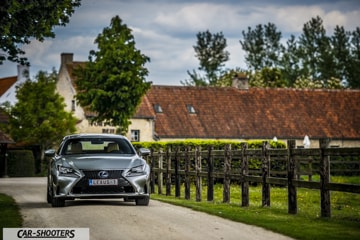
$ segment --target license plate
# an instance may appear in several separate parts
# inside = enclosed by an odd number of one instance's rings
[[[118,179],[89,179],[89,185],[92,186],[105,186],[114,185],[118,185]]]

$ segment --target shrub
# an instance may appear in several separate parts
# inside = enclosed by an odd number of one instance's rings
[[[8,176],[13,177],[31,177],[35,175],[35,162],[33,154],[31,150],[9,150],[8,153],[7,170],[8,168],[7,174]]]

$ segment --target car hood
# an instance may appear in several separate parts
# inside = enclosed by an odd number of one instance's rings
[[[112,169],[129,169],[132,167],[141,165],[145,163],[144,160],[140,159],[138,155],[124,156],[113,156],[109,155],[105,156],[83,155],[79,156],[69,156],[61,158],[62,165],[66,166],[67,165],[79,169],[85,170]]]

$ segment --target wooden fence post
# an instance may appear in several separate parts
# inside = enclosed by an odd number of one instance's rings
[[[170,147],[167,147],[166,154],[166,195],[169,196],[171,195],[171,152]]]
[[[202,198],[202,189],[201,172],[201,149],[198,145],[195,149],[195,162],[196,180],[196,200],[197,202],[201,202]]]
[[[327,189],[327,185],[330,181],[330,164],[329,157],[324,154],[325,150],[328,146],[329,142],[329,139],[320,139],[319,142],[321,154],[320,159],[320,180],[321,202],[321,217],[331,217],[331,211],[330,190]]]
[[[153,169],[154,169],[155,165],[155,162],[154,151],[151,147],[150,152],[150,162],[151,160],[150,167],[151,168],[150,175],[150,193],[155,193],[155,173]]]
[[[213,175],[214,167],[212,151],[213,150],[213,146],[209,146],[208,149],[207,166],[208,164],[208,177],[207,197],[207,201],[213,201],[214,199],[214,179]]]
[[[268,153],[267,149],[269,146],[268,142],[266,141],[264,141],[262,147],[262,206],[270,206],[270,183],[269,185],[266,181],[269,176],[270,178],[270,157]]]
[[[159,151],[158,171],[158,194],[162,194],[163,182],[163,152],[161,148]]]
[[[288,162],[287,166],[288,190],[288,213],[291,214],[297,214],[297,190],[293,180],[294,180],[296,175],[295,176],[296,163],[295,158],[293,155],[293,148],[294,150],[296,144],[295,140],[289,140],[287,141],[288,151]]]
[[[223,194],[223,203],[229,203],[230,201],[230,180],[231,162],[231,144],[227,144],[225,145],[224,160],[224,175]]]
[[[248,161],[248,157],[247,154],[245,154],[248,147],[248,143],[246,142],[242,144],[242,153],[241,172],[241,188],[242,206],[244,207],[248,207],[249,205],[249,183],[245,178],[249,173]]]
[[[190,153],[189,153],[191,149],[190,146],[187,146],[185,149],[185,198],[186,200],[190,200],[190,176],[189,174],[191,162],[190,164]]]
[[[179,155],[178,157],[179,151],[179,147],[176,147],[175,152],[175,197],[180,197],[180,183],[179,166]]]

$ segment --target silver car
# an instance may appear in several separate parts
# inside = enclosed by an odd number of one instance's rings
[[[45,151],[45,155],[52,158],[49,164],[47,191],[47,201],[54,207],[65,207],[65,200],[73,200],[77,198],[123,198],[124,200],[135,201],[136,205],[149,205],[150,191],[149,185],[150,171],[149,165],[140,157],[150,153],[149,149],[140,149],[138,155],[130,142],[124,136],[108,134],[77,134],[64,137],[57,151],[50,149]]]

